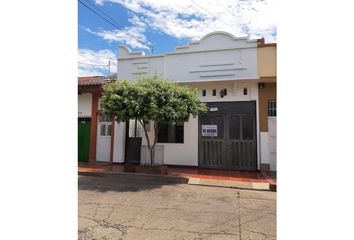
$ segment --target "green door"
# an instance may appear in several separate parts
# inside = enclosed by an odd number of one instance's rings
[[[90,119],[85,118],[85,119],[80,118],[78,122],[78,161],[81,162],[88,162],[89,160],[89,154],[90,136]]]

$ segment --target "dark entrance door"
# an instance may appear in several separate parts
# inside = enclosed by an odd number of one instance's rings
[[[78,161],[81,162],[88,162],[89,160],[89,156],[90,136],[90,125],[91,123],[89,118],[81,118],[79,119],[78,120]]]
[[[207,103],[209,110],[206,114],[199,115],[199,143],[198,152],[199,166],[211,168],[247,170],[257,170],[257,161],[256,118],[256,105],[254,100],[247,102],[234,102],[212,103]]]
[[[141,149],[142,139],[142,127],[138,121],[136,120],[131,120],[126,122],[126,137],[125,158],[125,162],[128,163],[139,164],[140,162]]]

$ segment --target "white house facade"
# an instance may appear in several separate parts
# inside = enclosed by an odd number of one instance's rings
[[[176,48],[174,52],[158,55],[146,55],[142,52],[133,52],[125,46],[119,46],[118,71],[118,79],[126,79],[132,81],[136,81],[140,78],[148,76],[159,76],[165,79],[184,84],[197,89],[200,99],[207,104],[209,111],[205,114],[189,120],[180,126],[173,127],[165,126],[159,136],[157,147],[159,161],[167,165],[174,165],[197,166],[211,168],[253,170],[261,170],[261,153],[259,123],[259,100],[258,85],[261,80],[258,74],[258,41],[245,38],[237,38],[225,32],[213,32],[194,42]],[[125,123],[116,124],[115,131],[115,147],[113,157],[113,162],[123,162],[142,163],[146,157],[146,141],[138,124],[131,120],[129,126]],[[214,134],[205,133],[209,128]],[[131,145],[140,146],[134,149]],[[140,147],[140,154],[136,154]],[[149,134],[153,135],[152,128]]]
[[[159,76],[165,79],[187,85],[196,89],[201,101],[207,104],[208,112],[174,127],[170,126],[160,126],[157,148],[157,160],[161,163],[167,165],[176,165],[191,166],[220,169],[245,170],[270,170],[275,171],[275,151],[269,148],[274,140],[275,116],[266,117],[269,98],[274,102],[272,88],[276,78],[273,72],[266,76],[262,75],[264,71],[260,71],[261,58],[267,61],[267,57],[261,56],[259,52],[260,40],[250,40],[246,38],[237,38],[227,32],[214,32],[205,36],[198,41],[179,47],[173,52],[157,55],[146,55],[142,52],[133,52],[125,46],[119,46],[118,69],[117,80],[123,80],[138,81],[139,78],[150,76]],[[102,151],[109,151],[111,155],[110,161],[114,163],[144,163],[147,158],[146,140],[139,124],[132,120],[126,123],[119,123],[111,122],[110,133],[111,140],[104,145],[97,146],[96,153]],[[100,127],[97,127],[97,145],[100,134]],[[260,125],[272,125],[268,128],[261,128]],[[153,128],[150,128],[149,134],[153,135]],[[263,47],[269,47],[263,42]]]

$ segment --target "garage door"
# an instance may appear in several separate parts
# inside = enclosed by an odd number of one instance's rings
[[[198,156],[199,166],[203,167],[223,169],[248,170],[257,170],[257,151],[256,128],[256,106],[255,101],[249,101],[245,102],[234,102],[212,103],[207,103],[209,111],[207,113],[199,115],[199,131]]]

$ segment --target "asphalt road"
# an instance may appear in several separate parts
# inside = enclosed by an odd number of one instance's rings
[[[155,240],[164,239],[184,240],[202,239],[213,240],[217,239],[256,240],[260,239],[265,240],[276,239],[276,193],[267,191],[241,190],[229,188],[198,186],[177,183],[167,182],[165,178],[128,175],[119,175],[115,176],[79,176],[78,182],[79,186],[78,200],[79,214],[79,240],[110,239],[139,240]]]

